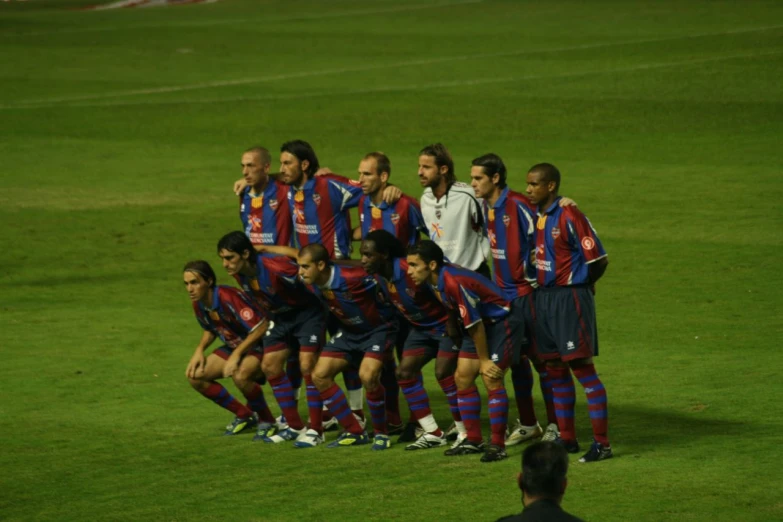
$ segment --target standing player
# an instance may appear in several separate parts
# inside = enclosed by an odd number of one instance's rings
[[[227,428],[225,435],[234,435],[257,425],[271,427],[275,421],[265,401],[262,389],[255,381],[262,376],[261,367],[263,352],[260,344],[269,324],[263,314],[247,296],[235,288],[224,286],[216,286],[216,277],[210,265],[205,261],[194,261],[185,264],[183,279],[197,319],[204,332],[186,370],[186,376],[194,389],[217,404],[235,414],[235,419]],[[247,407],[237,401],[216,379],[231,377],[248,401]],[[207,356],[203,353],[219,336],[225,344]]]
[[[288,426],[278,433],[266,432],[263,441],[276,443],[296,439],[295,447],[312,447],[323,441],[322,412],[322,401],[312,381],[311,374],[324,339],[326,323],[325,311],[316,298],[309,292],[298,278],[298,266],[287,257],[272,254],[256,253],[247,236],[237,231],[225,235],[218,243],[218,253],[227,272],[234,277],[248,294],[254,296],[270,314],[270,325],[263,339],[264,353],[262,368],[271,386]],[[310,417],[310,429],[306,430],[299,414],[292,385],[283,368],[286,361],[293,353],[300,362],[307,389],[307,398]]]
[[[247,185],[239,192],[240,216],[244,231],[254,245],[290,245],[292,238],[292,225],[290,209],[287,203],[288,186],[269,176],[271,160],[269,151],[262,147],[253,147],[243,153],[241,160],[243,179]]]
[[[339,322],[339,328],[324,348],[313,372],[313,380],[324,402],[346,431],[336,440],[327,446],[334,447],[365,444],[369,442],[366,432],[348,407],[345,396],[334,381],[334,376],[351,366],[358,367],[361,380],[364,387],[375,431],[373,450],[383,450],[389,448],[391,444],[387,431],[385,404],[385,391],[380,379],[385,353],[391,350],[397,333],[397,325],[393,309],[382,301],[376,279],[369,275],[361,267],[336,265],[330,261],[328,252],[324,246],[314,243],[302,248],[297,259],[300,277],[326,305]]]
[[[571,370],[585,390],[594,438],[590,450],[580,458],[580,462],[599,461],[613,457],[608,438],[608,412],[606,391],[595,370],[592,357],[598,355],[598,341],[594,297],[594,285],[603,276],[608,264],[607,255],[589,220],[574,206],[560,207],[559,202],[560,171],[553,165],[543,162],[533,166],[527,174],[527,194],[531,202],[538,206],[538,218],[536,227],[535,256],[539,290],[536,299],[537,337],[540,356],[548,362],[548,372],[552,380],[556,411],[562,443],[569,453],[579,452],[574,423],[575,390],[571,374]]]
[[[458,405],[463,422],[467,430],[467,437],[455,447],[445,452],[447,456],[481,453],[484,447],[480,422],[480,397],[474,381],[480,373],[489,394],[488,401],[491,430],[491,443],[482,457],[481,462],[491,462],[508,458],[505,449],[505,434],[507,426],[508,399],[503,380],[505,372],[510,366],[518,362],[521,347],[526,341],[524,337],[524,325],[520,318],[520,313],[512,309],[512,304],[505,298],[501,289],[490,280],[470,270],[445,262],[443,251],[432,241],[426,240],[409,248],[408,257],[408,272],[416,285],[427,284],[433,289],[437,298],[450,309],[454,321],[459,321],[473,343],[462,343],[455,376],[458,392]]]
[[[386,298],[412,326],[404,342],[403,355],[397,374],[399,382],[411,410],[424,432],[414,443],[407,446],[406,450],[428,449],[445,445],[447,441],[432,414],[427,392],[423,385],[421,370],[431,359],[436,358],[435,371],[437,380],[447,397],[455,421],[461,432],[465,432],[457,402],[457,390],[454,378],[458,349],[447,333],[448,310],[438,301],[429,285],[416,285],[408,274],[408,265],[403,244],[386,230],[375,230],[366,236],[360,248],[362,265],[368,273],[379,275],[380,284]]]
[[[527,352],[536,361],[534,327],[534,296],[535,270],[530,260],[534,242],[534,218],[535,208],[524,195],[510,190],[506,183],[507,173],[506,166],[500,157],[495,154],[487,154],[472,160],[471,183],[477,197],[483,200],[484,221],[489,241],[493,264],[493,280],[504,292],[507,299],[515,302],[515,308],[524,314],[526,336],[530,343]],[[532,400],[533,377],[527,357],[522,357],[519,364],[511,367],[512,379],[519,417],[506,442],[507,447],[541,436],[542,431],[537,421]],[[557,423],[545,363],[537,361],[535,365],[539,374],[540,384],[546,406],[549,424],[547,428],[546,440],[554,440],[557,435]]]
[[[444,145],[437,143],[420,150],[418,162],[418,174],[421,185],[425,188],[421,198],[421,211],[431,239],[442,249],[446,258],[450,262],[478,272],[486,277],[490,276],[487,260],[489,253],[489,244],[483,228],[481,208],[470,186],[456,181],[452,157]]]

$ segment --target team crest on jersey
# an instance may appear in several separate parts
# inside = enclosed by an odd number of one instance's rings
[[[505,226],[509,226],[511,220],[509,216],[508,215],[504,215],[502,219]]]
[[[268,203],[269,207],[273,210],[276,210],[278,206],[278,201],[275,199],[270,199]]]
[[[560,234],[560,230],[559,227],[553,227],[551,231],[551,234],[553,239],[557,239],[558,238]]]
[[[390,219],[392,223],[396,225],[398,224],[400,219],[400,215],[395,213],[394,213],[390,215]]]
[[[380,209],[376,207],[372,207],[371,211],[371,215],[373,219],[377,219],[381,218],[382,213]]]
[[[301,191],[297,191],[294,197],[294,200],[297,202],[303,202],[304,200],[304,195],[303,191],[299,190]]]
[[[246,321],[252,320],[254,316],[254,312],[249,308],[242,308],[240,312],[240,316]]]
[[[320,206],[321,202],[321,196],[318,194],[313,194],[313,201],[315,202],[316,206]]]
[[[263,196],[258,196],[260,197],[256,197],[252,198],[251,203],[252,208],[257,209],[262,207],[263,205]]]
[[[495,218],[495,213],[494,209],[489,209],[488,212],[488,221],[490,222],[494,222]]]
[[[595,247],[595,243],[593,239],[589,237],[584,237],[581,242],[582,247],[586,250],[591,250]]]

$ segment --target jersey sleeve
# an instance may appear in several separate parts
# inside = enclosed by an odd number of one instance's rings
[[[421,232],[428,236],[428,231],[421,212],[420,204],[414,198],[406,198],[407,203],[408,221],[410,229],[410,244],[414,244],[418,240],[420,231]]]
[[[363,194],[361,187],[358,183],[342,176],[331,174],[323,176],[328,180],[330,193],[334,198],[332,201],[339,204],[335,205],[338,212],[358,206],[359,201]]]
[[[246,294],[240,290],[231,288],[226,290],[224,295],[222,296],[223,304],[227,309],[250,333],[262,324],[265,320],[265,316]]]
[[[454,278],[449,278],[445,287],[447,295],[454,308],[458,310],[461,319],[465,328],[467,329],[479,322],[482,319],[478,308],[479,304],[479,296],[466,285],[462,284]]]
[[[521,244],[527,246],[526,252],[528,253],[523,260],[524,272],[525,279],[532,285],[536,285],[536,269],[535,262],[530,259],[530,253],[535,251],[535,241],[536,237],[535,226],[535,218],[531,209],[522,202],[516,202],[515,206],[519,224],[520,236],[519,240]]]
[[[196,319],[200,326],[203,330],[211,333],[219,337],[219,335],[215,328],[207,321],[202,312],[198,309],[198,303],[192,303]]]
[[[575,251],[579,251],[587,264],[589,264],[607,256],[607,255],[593,227],[585,215],[568,207],[568,211],[563,213],[567,220],[568,240],[570,245]]]

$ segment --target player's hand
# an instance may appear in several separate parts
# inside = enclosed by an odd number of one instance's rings
[[[570,206],[577,207],[577,203],[573,200],[567,197],[562,197],[559,202],[559,206],[561,207],[565,207]]]
[[[237,371],[239,366],[239,358],[237,358],[232,355],[227,359],[223,369],[223,376],[226,378],[232,377]]]
[[[387,203],[387,204],[391,204],[395,203],[400,199],[402,195],[402,191],[398,187],[394,186],[388,186],[384,189],[383,196],[383,201]]]
[[[329,174],[334,174],[329,167],[321,167],[320,169],[316,171],[315,176],[321,176]]]
[[[247,183],[244,178],[242,178],[234,182],[233,189],[235,195],[239,196],[243,190],[247,187]]]
[[[188,366],[186,370],[186,377],[191,378],[196,378],[200,376],[204,373],[206,365],[206,359],[201,351],[194,354],[189,362]]]
[[[494,379],[502,379],[504,374],[503,370],[490,360],[480,362],[480,373],[484,376]]]

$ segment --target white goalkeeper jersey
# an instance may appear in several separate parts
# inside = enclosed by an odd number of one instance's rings
[[[430,238],[440,246],[448,260],[469,269],[475,270],[488,259],[490,245],[483,228],[483,215],[479,200],[475,199],[473,189],[465,183],[457,182],[448,188],[446,193],[438,201],[429,187],[425,189],[420,200],[421,210]]]

